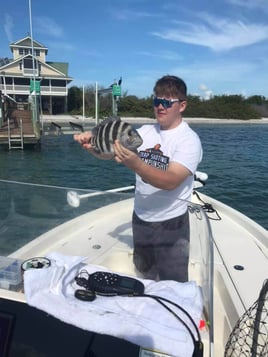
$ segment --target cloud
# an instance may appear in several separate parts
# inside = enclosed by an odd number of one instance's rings
[[[202,94],[200,95],[206,100],[207,100],[211,98],[212,98],[213,94],[213,91],[208,88],[205,84],[200,84],[199,86],[199,90],[200,89]]]
[[[14,25],[13,23],[13,19],[9,14],[5,14],[4,19],[4,30],[7,36],[9,42],[11,42],[13,41],[12,30]]]
[[[163,15],[156,14],[150,13],[152,12],[140,11],[123,10],[125,9],[116,11],[112,10],[113,16],[115,17],[119,20],[127,21],[139,19],[149,18],[162,16]]]
[[[67,51],[73,51],[75,48],[75,46],[70,43],[61,41],[49,41],[48,46],[50,48],[57,49],[55,50],[62,51],[60,50]]]
[[[203,87],[203,91],[208,90],[212,91],[213,95],[224,94],[240,94],[244,88],[247,88],[247,94],[252,95],[260,93],[267,93],[267,81],[259,67],[258,63],[249,59],[245,59],[241,62],[241,57],[230,60],[224,58],[213,59],[209,59],[205,62],[186,63],[169,69],[169,73],[177,75],[185,80],[189,89],[190,94],[199,92]],[[200,89],[200,83],[204,84]],[[268,60],[266,61],[266,68],[268,64]]]
[[[40,34],[45,34],[52,37],[56,38],[60,38],[63,37],[64,32],[62,28],[51,18],[43,16],[36,16],[34,19],[35,26],[34,27],[36,32]]]
[[[241,21],[233,21],[229,19],[225,19],[212,16],[208,14],[203,13],[199,15],[200,19],[199,23],[186,22],[176,21],[177,28],[167,29],[160,32],[153,32],[152,34],[162,39],[207,47],[215,51],[228,51],[235,48],[248,46],[268,39],[268,25],[251,23],[247,24]]]
[[[246,8],[251,9],[260,9],[258,8],[268,11],[267,4],[267,0],[228,0],[228,1],[230,4]]]
[[[144,51],[140,51],[136,53],[139,55],[145,56],[147,57],[158,58],[171,61],[177,61],[182,59],[182,57],[175,52],[173,51],[166,51],[154,52]]]
[[[177,73],[183,77],[192,78],[199,83],[206,83],[207,88],[212,87],[211,83],[219,82],[228,82],[226,83],[236,82],[242,79],[247,77],[258,70],[258,66],[250,61],[241,61],[239,57],[235,60],[226,60],[225,57],[217,60],[213,59],[201,62],[197,62],[189,64],[185,64],[185,67],[181,64],[177,67],[173,68],[171,72]]]
[[[82,55],[88,57],[94,57],[92,58],[97,57],[95,58],[101,57],[104,55],[99,51],[95,49],[83,49],[81,52]]]

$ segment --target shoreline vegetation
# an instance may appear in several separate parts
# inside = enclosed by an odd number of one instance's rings
[[[268,118],[254,119],[227,119],[209,118],[195,117],[197,118],[191,117],[184,117],[183,120],[190,124],[268,124]],[[85,117],[84,119],[82,115],[75,115],[63,114],[61,115],[42,115],[42,120],[47,123],[53,122],[60,123],[67,123],[71,121],[80,124],[92,124],[96,123],[95,118],[91,117]],[[122,116],[121,119],[128,122],[136,124],[146,124],[155,123],[155,119],[151,118],[143,117],[126,117]],[[103,119],[100,117],[99,122]]]
[[[187,95],[187,106],[183,114],[184,118],[209,118],[235,120],[240,119],[245,120],[268,118],[268,99],[260,95],[255,95],[248,97],[233,94],[231,95],[216,95],[206,99],[192,95]],[[111,112],[111,104],[113,108],[116,106],[120,117],[137,118],[143,117],[148,118],[153,118],[152,102],[153,96],[143,98],[139,98],[133,95],[128,95],[124,93],[120,96],[112,96],[112,92],[107,94],[98,96],[99,117],[107,117]],[[82,114],[87,117],[95,117],[95,91],[91,87],[86,88],[83,95],[81,88],[76,87],[71,87],[68,92],[68,105],[66,113],[76,116]]]

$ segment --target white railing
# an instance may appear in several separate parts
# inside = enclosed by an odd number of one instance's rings
[[[26,76],[38,76],[39,74],[39,73],[38,69],[35,69],[35,70],[31,68],[27,69],[28,68],[24,68],[23,71],[23,75]]]
[[[29,95],[30,91],[30,86],[28,85],[5,85],[0,84],[0,90],[2,90],[2,92],[10,95],[11,94],[22,94]],[[47,94],[54,95],[67,95],[68,91],[66,87],[48,86],[42,86],[41,84],[41,95],[49,95]]]
[[[68,92],[66,87],[60,87],[41,86],[41,92],[44,93],[48,93],[46,92],[53,93],[60,93],[67,94]]]

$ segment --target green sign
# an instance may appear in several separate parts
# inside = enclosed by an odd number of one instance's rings
[[[30,93],[34,92],[34,90],[36,94],[40,94],[40,81],[34,80],[30,80]]]
[[[112,90],[112,94],[115,96],[121,96],[121,86],[119,85],[113,85]]]

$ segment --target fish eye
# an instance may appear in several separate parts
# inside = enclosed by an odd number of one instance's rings
[[[126,139],[129,145],[130,144],[134,141],[132,140],[134,140],[133,131],[132,129],[131,129],[127,131],[127,137]]]

